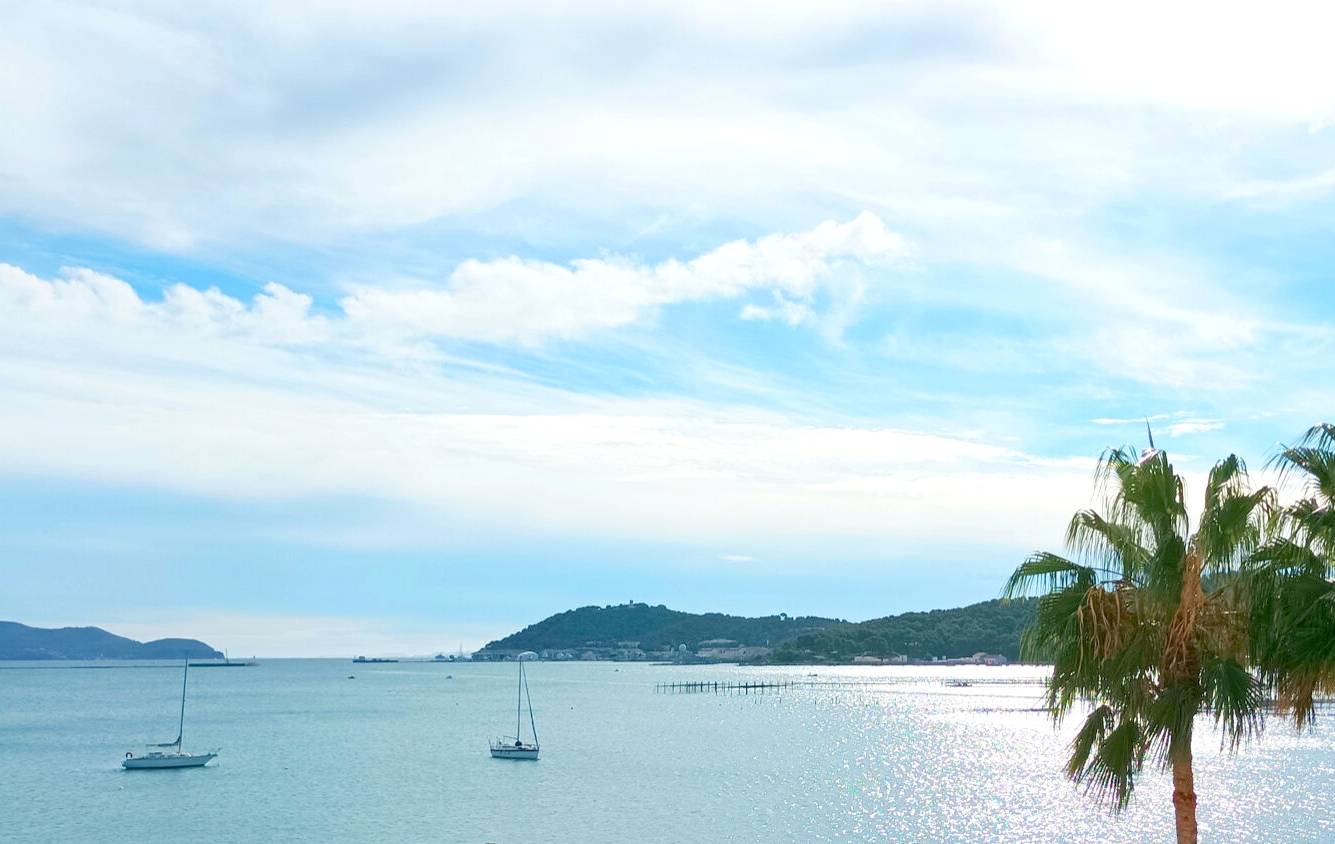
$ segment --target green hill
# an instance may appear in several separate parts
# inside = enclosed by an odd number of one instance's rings
[[[148,659],[219,658],[224,655],[204,643],[193,639],[163,639],[143,643],[113,634],[96,627],[36,628],[13,622],[0,621],[0,660],[113,659]]]
[[[776,648],[771,658],[774,662],[846,662],[857,656],[891,657],[904,654],[911,659],[958,658],[981,652],[1002,654],[1012,661],[1018,660],[1020,635],[1033,619],[1035,599],[1007,601],[991,600],[960,608],[907,613],[863,622],[838,624],[791,638]]]
[[[502,639],[488,643],[478,656],[486,659],[488,652],[613,647],[623,642],[637,642],[640,649],[647,651],[664,650],[684,643],[692,649],[701,642],[713,639],[725,639],[752,646],[771,644],[842,622],[836,619],[813,617],[790,617],[785,614],[755,618],[741,617],[716,613],[694,614],[637,602],[613,606],[587,606],[557,614]]]

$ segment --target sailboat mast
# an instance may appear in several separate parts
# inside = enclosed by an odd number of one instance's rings
[[[183,672],[182,699],[181,701],[180,718],[178,726],[178,738],[176,744],[178,753],[181,749],[183,738],[183,727],[185,706],[186,694],[186,685],[188,677],[188,655],[184,661]]]
[[[521,660],[520,665],[519,681],[517,689],[517,711],[516,715],[517,721],[515,737],[517,741],[521,741],[520,731],[522,723],[521,717],[522,715],[523,690],[524,684],[524,667]]]
[[[530,717],[531,728],[535,746],[539,744],[538,738],[536,732],[536,728],[531,701],[531,696],[525,675],[524,680],[524,690],[528,705]]]

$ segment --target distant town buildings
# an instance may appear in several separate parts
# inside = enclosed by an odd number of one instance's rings
[[[483,649],[472,656],[475,660],[616,661],[641,661],[684,664],[763,661],[772,654],[770,646],[744,645],[732,639],[715,638],[698,642],[694,648],[685,643],[646,651],[638,641],[618,641],[614,643],[589,642],[578,648],[546,648],[539,651],[525,650]],[[954,658],[911,659],[902,653],[885,656],[866,654],[845,658],[842,662],[857,665],[972,665],[999,666],[1008,664],[1007,658],[1001,654],[978,652],[970,656]]]

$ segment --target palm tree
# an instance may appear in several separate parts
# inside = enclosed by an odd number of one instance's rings
[[[1300,498],[1283,510],[1274,538],[1249,561],[1242,584],[1249,599],[1248,605],[1253,661],[1268,688],[1273,690],[1277,710],[1303,727],[1311,720],[1317,695],[1335,695],[1335,583],[1331,582],[1335,561],[1335,425],[1323,424],[1309,429],[1297,446],[1283,447],[1273,462],[1285,477],[1301,484]]]
[[[1184,484],[1164,452],[1152,447],[1139,455],[1126,448],[1104,453],[1096,475],[1103,507],[1076,512],[1065,535],[1072,558],[1044,552],[1033,554],[1011,575],[1003,595],[1041,594],[1034,622],[1022,638],[1022,657],[1053,664],[1045,703],[1057,722],[1080,703],[1091,708],[1072,742],[1065,773],[1121,809],[1126,806],[1146,762],[1171,770],[1178,842],[1197,841],[1192,735],[1199,713],[1211,714],[1230,750],[1259,732],[1272,699],[1302,727],[1311,716],[1314,696],[1331,690],[1335,679],[1335,600],[1329,579],[1335,531],[1335,427],[1315,428],[1300,446],[1282,451],[1276,463],[1310,481],[1306,499],[1280,511],[1272,488],[1251,489],[1243,461],[1232,455],[1209,471],[1199,523],[1190,523]]]

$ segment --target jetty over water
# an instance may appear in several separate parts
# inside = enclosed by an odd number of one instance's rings
[[[680,682],[655,684],[655,693],[693,693],[710,692],[714,693],[733,692],[749,694],[799,687],[804,684],[793,681],[769,682],[732,682],[707,681],[703,682]]]
[[[897,678],[867,679],[863,678],[843,680],[835,679],[809,680],[753,681],[740,682],[732,681],[696,681],[659,683],[654,686],[655,693],[741,693],[745,694],[792,689],[824,689],[876,687],[889,685],[938,686],[956,687],[963,686],[1041,686],[1044,681],[1040,678]]]

